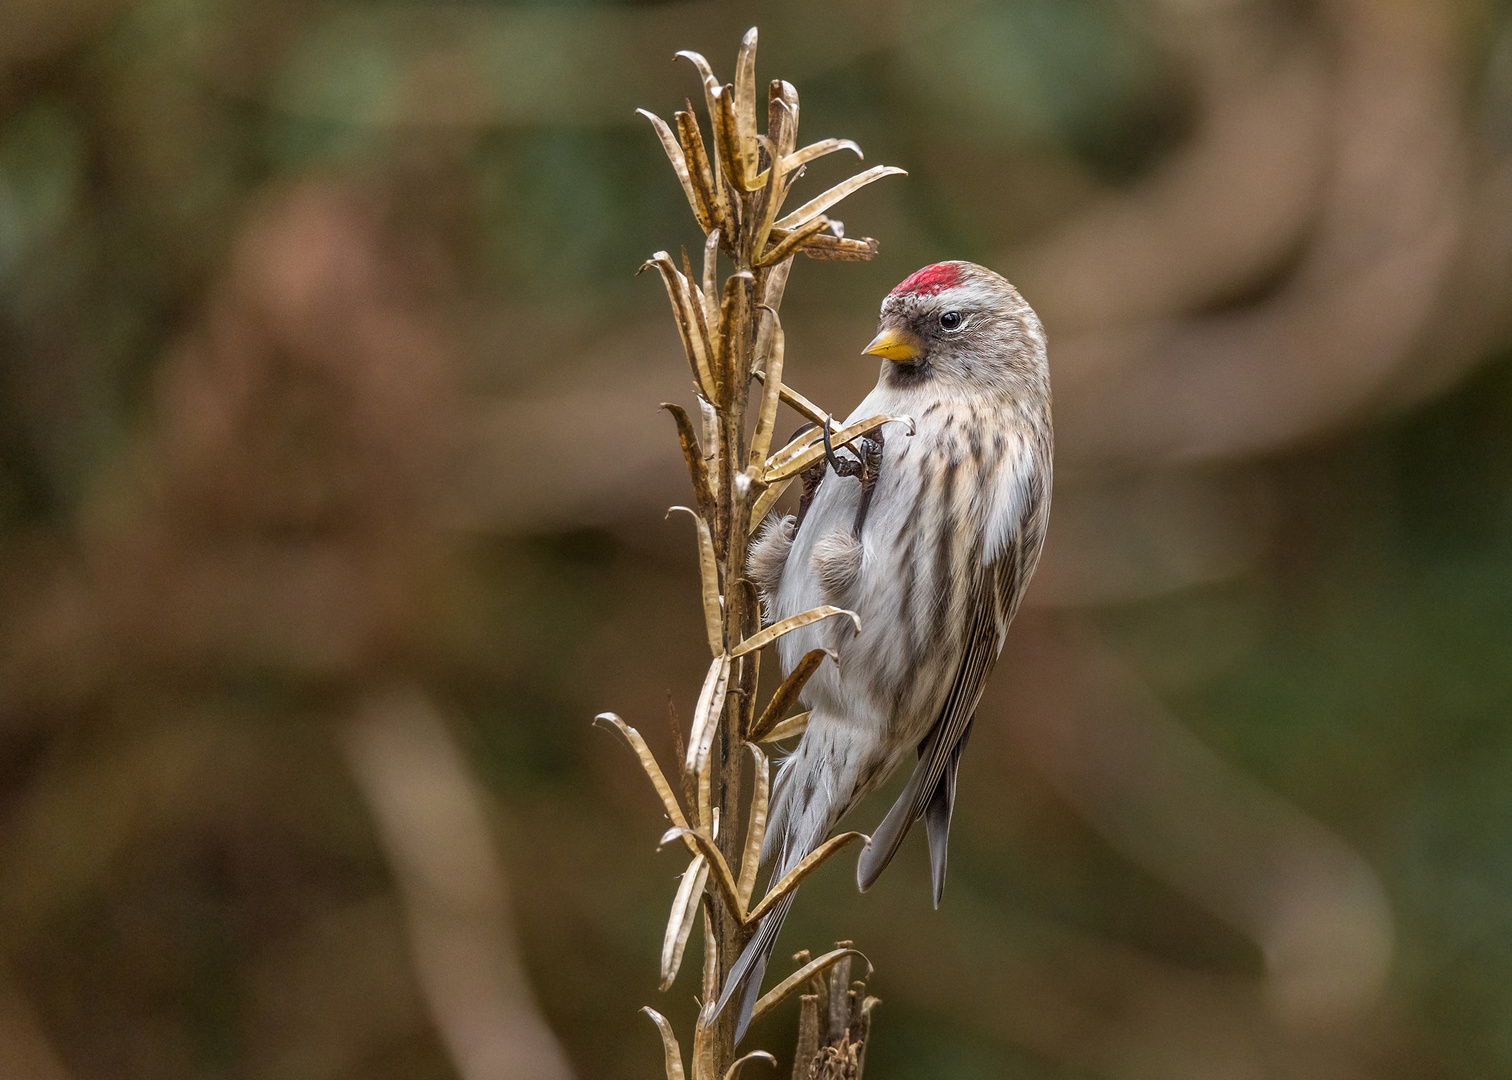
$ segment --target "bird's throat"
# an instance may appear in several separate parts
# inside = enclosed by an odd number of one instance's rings
[[[934,378],[934,367],[927,359],[921,358],[910,362],[891,362],[887,364],[883,379],[887,386],[894,388],[904,388],[917,386]]]

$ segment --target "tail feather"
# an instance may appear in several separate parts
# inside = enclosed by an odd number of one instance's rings
[[[919,815],[921,802],[920,791],[927,774],[921,760],[920,767],[915,768],[903,790],[860,854],[857,865],[857,887],[864,893],[871,887],[895,855],[913,823]]]
[[[956,779],[960,755],[958,750],[952,756],[924,811],[931,865],[934,908],[938,908],[943,895],[946,872],[948,849],[948,836],[952,816],[956,785]]]
[[[759,1000],[762,981],[781,926],[796,895],[795,891],[784,897],[763,919],[756,934],[747,945],[731,970],[717,1005],[715,1015],[719,1015],[738,991],[743,990],[740,1014],[735,1036],[737,1044],[742,1038],[751,1020],[755,1004]]]
[[[763,860],[774,863],[770,881],[777,882],[815,848],[831,828],[839,813],[835,806],[835,786],[826,754],[803,744],[781,764],[775,783]],[[763,918],[758,929],[729,972],[717,1003],[716,1016],[722,1012],[738,992],[742,993],[741,1013],[737,1028],[737,1040],[744,1035],[760,993],[761,983],[782,924],[796,896],[796,891],[785,896]]]
[[[921,751],[921,758],[905,787],[859,857],[857,868],[857,886],[863,893],[871,887],[896,854],[914,822],[921,816],[925,817],[931,861],[934,904],[937,908],[943,894],[947,860],[948,835],[956,789],[956,780],[960,759],[971,731],[970,721],[960,739],[950,753],[943,770],[931,791],[925,793],[922,789],[927,780],[929,755]]]

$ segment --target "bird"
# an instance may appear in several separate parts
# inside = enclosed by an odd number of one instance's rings
[[[878,879],[918,817],[925,818],[936,908],[942,897],[957,772],[984,686],[1039,560],[1048,521],[1052,481],[1053,430],[1045,332],[1035,312],[1003,276],[968,261],[927,265],[899,283],[882,302],[878,333],[862,353],[882,358],[878,383],[846,422],[878,414],[906,415],[915,422],[911,436],[902,422],[890,422],[852,458],[833,452],[815,489],[811,482],[797,514],[770,515],[753,543],[746,566],[770,623],[827,603],[858,614],[859,632],[846,620],[825,620],[788,633],[777,644],[785,675],[812,649],[827,649],[836,661],[816,669],[799,697],[810,716],[801,740],[777,767],[762,858],[776,882],[816,848],[843,816],[914,753],[918,760],[902,792],[859,856],[856,882],[863,893]],[[748,1025],[778,931],[796,894],[790,892],[766,916],[728,975],[717,1007],[721,1012],[744,986],[737,1039]]]

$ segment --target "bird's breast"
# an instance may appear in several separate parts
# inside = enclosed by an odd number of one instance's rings
[[[812,710],[896,737],[921,737],[933,719],[959,657],[969,591],[981,571],[1001,474],[1019,447],[1002,425],[945,402],[890,400],[881,387],[852,414],[852,419],[889,411],[913,416],[917,428],[911,437],[901,423],[885,425],[883,464],[859,540],[859,568],[840,596],[826,588],[825,557],[850,538],[861,493],[860,480],[827,473],[793,542],[773,613],[779,619],[828,603],[855,611],[862,624],[858,634],[847,619],[829,619],[788,635],[779,645],[785,671],[813,648],[831,649],[839,662],[823,664],[807,686],[803,702]]]

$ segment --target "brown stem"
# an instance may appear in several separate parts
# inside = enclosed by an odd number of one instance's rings
[[[697,280],[685,252],[681,272],[663,252],[653,258],[668,291],[699,390],[699,424],[675,405],[667,407],[676,421],[700,513],[700,555],[704,569],[706,626],[719,673],[729,681],[710,683],[710,695],[727,686],[716,730],[710,733],[706,708],[698,713],[700,763],[706,735],[714,738],[687,801],[700,804],[694,841],[708,857],[710,802],[720,831],[711,839],[728,867],[742,866],[749,824],[740,799],[741,744],[754,722],[760,650],[741,650],[761,630],[757,591],[745,577],[752,511],[766,485],[807,462],[784,461],[774,474],[766,462],[778,393],[798,410],[821,416],[807,400],[781,388],[779,309],[794,254],[823,243],[827,257],[870,258],[876,246],[824,234],[825,219],[779,233],[773,230],[788,186],[802,168],[781,172],[781,163],[795,148],[799,98],[791,85],[777,80],[768,88],[768,133],[756,150],[753,70],[756,35],[754,28],[743,41],[735,84],[720,86],[702,55],[680,52],[700,72],[714,137],[706,144],[691,106],[675,115],[677,134],[653,117],[660,139],[708,236],[702,276]],[[718,993],[755,929],[710,889],[704,908],[710,940],[703,982],[705,998]],[[734,1033],[741,1009],[730,1008],[710,1028],[697,1028],[694,1075],[701,1080],[723,1077],[735,1059]],[[751,385],[758,372],[773,382],[752,462],[746,437]],[[831,191],[843,194],[897,169],[871,169]],[[735,265],[716,290],[720,251]],[[772,171],[760,190],[750,191],[762,166]],[[787,708],[780,700],[769,709],[774,720]],[[834,1010],[852,1014],[848,995]],[[678,818],[675,800],[667,791],[671,815]],[[843,967],[837,985],[845,996]]]
[[[716,550],[720,557],[720,588],[725,599],[724,628],[727,647],[732,648],[758,629],[759,618],[747,599],[749,591],[735,585],[744,576],[748,532],[745,521],[750,500],[735,478],[746,460],[745,429],[754,345],[751,322],[757,299],[747,292],[728,321],[720,320],[724,339],[719,344],[725,400],[719,403],[719,484],[714,526]],[[718,844],[730,865],[738,865],[743,852],[744,816],[739,805],[740,733],[743,694],[755,694],[756,655],[739,657],[730,695],[726,698],[717,745],[717,800],[721,824]],[[719,905],[716,932],[721,986],[751,936],[751,928],[743,927]],[[713,1055],[716,1075],[721,1076],[735,1058],[734,1032],[740,1009],[728,1008],[720,1017],[714,1035]],[[737,259],[734,277],[750,270],[750,235],[744,226],[736,243]],[[730,190],[731,199],[743,204],[742,223],[752,221],[749,193]],[[746,289],[757,287],[762,283],[748,277]]]

